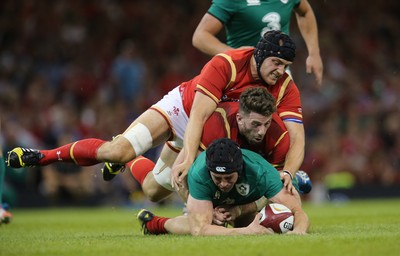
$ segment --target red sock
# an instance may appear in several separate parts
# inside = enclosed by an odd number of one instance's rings
[[[136,180],[142,185],[144,180],[148,173],[152,171],[154,169],[155,163],[151,160],[145,157],[141,156],[140,156],[127,163],[127,165],[130,169],[131,173]]]
[[[154,216],[153,219],[146,223],[146,227],[150,233],[155,235],[166,234],[168,233],[164,226],[166,221],[170,219],[171,218],[169,218]]]
[[[56,162],[73,162],[80,166],[88,166],[96,164],[101,162],[96,159],[98,149],[105,141],[98,139],[90,138],[92,139],[85,139],[77,141],[73,143],[68,144],[55,149],[49,150],[39,150],[45,156],[39,161],[40,165],[45,165],[50,164]]]

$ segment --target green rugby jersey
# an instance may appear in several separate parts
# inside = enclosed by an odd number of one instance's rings
[[[206,166],[206,151],[202,152],[196,159],[189,171],[188,178],[188,186],[190,195],[195,199],[212,201],[214,206],[223,205],[223,204],[238,205],[250,203],[255,201],[263,196],[270,198],[274,196],[283,188],[283,184],[280,178],[279,172],[261,156],[254,152],[245,149],[241,149],[243,154],[244,166],[243,172],[232,190],[226,193],[221,192],[214,183]]]
[[[280,30],[289,35],[289,31],[291,16],[294,8],[298,6],[301,0],[213,0],[208,12],[210,14],[219,20],[224,24],[227,40],[227,45],[236,48],[243,46],[255,46],[263,34],[270,30]]]

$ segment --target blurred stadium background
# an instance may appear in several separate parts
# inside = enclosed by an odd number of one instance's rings
[[[39,148],[49,148],[87,137],[107,139],[124,131],[133,119],[173,87],[197,74],[209,58],[194,48],[190,41],[196,26],[212,1],[196,0],[137,0],[133,1],[91,0],[1,0],[0,5],[0,108],[1,128],[0,139],[4,153],[16,146]],[[315,187],[306,200],[317,203],[333,200],[346,200],[354,198],[400,197],[400,72],[400,2],[393,0],[381,1],[309,0],[318,19],[321,54],[324,62],[324,78],[321,90],[315,87],[312,76],[306,75],[304,65],[307,52],[294,20],[292,24],[291,34],[298,46],[297,57],[291,69],[302,96],[306,136],[306,154],[303,169],[309,173]],[[141,196],[139,188],[127,172],[109,183],[102,181],[100,166],[81,168],[70,165],[52,165],[47,167],[16,170],[7,169],[4,200],[14,207],[27,207],[73,205],[123,205],[138,206],[147,202]],[[154,149],[146,155],[155,160],[159,150]],[[125,85],[129,83],[135,84],[134,88]]]

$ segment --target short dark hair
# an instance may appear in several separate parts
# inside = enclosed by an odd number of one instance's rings
[[[247,114],[254,112],[264,116],[269,116],[273,114],[273,113],[277,111],[275,98],[273,97],[265,87],[251,87],[242,92],[240,96],[239,103],[239,112],[243,112]]]

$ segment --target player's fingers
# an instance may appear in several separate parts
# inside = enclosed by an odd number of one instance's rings
[[[179,173],[178,182],[181,183],[182,183],[184,179],[187,175],[187,171],[183,171]]]
[[[288,186],[288,191],[292,194],[296,193],[294,192],[295,190],[294,186],[291,184],[292,185]]]
[[[288,188],[289,183],[290,183],[288,179],[284,179],[284,184],[283,184],[285,188],[286,186],[287,190]]]
[[[313,73],[315,73],[315,77],[316,83],[319,85],[317,86],[321,86],[322,82],[322,70],[319,70]]]
[[[294,231],[290,231],[286,232],[286,234],[291,235],[307,235],[307,233],[305,232],[299,232],[292,230]]]
[[[262,217],[261,213],[257,213],[255,216],[254,220],[252,221],[255,222],[259,223],[259,222]]]
[[[307,74],[311,74],[312,73],[312,69],[311,65],[306,65],[306,72]]]
[[[214,218],[213,221],[214,224],[221,226],[223,226],[225,222],[219,220]]]
[[[171,182],[173,188],[177,191],[181,190],[180,189],[180,187],[175,178],[176,177],[172,177]]]

